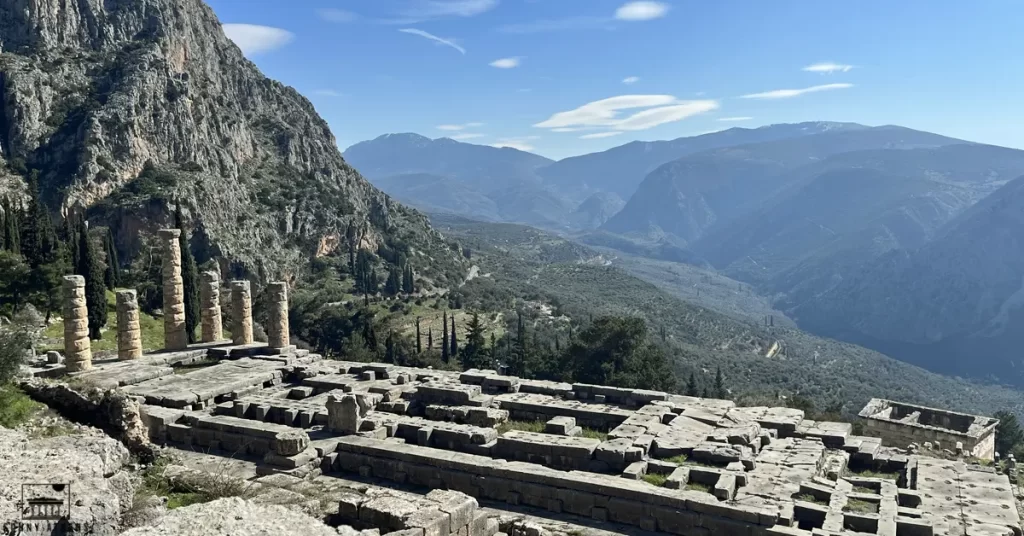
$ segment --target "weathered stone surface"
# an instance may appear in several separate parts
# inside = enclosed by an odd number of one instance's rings
[[[71,372],[86,371],[92,369],[92,355],[88,327],[88,313],[85,301],[85,281],[83,276],[74,275],[64,277],[62,286],[64,302],[63,312],[64,324],[64,342],[66,371]]]
[[[361,423],[360,412],[358,402],[356,396],[352,395],[340,395],[330,394],[327,401],[328,419],[328,428],[333,431],[343,434],[354,434],[360,431]]]
[[[139,308],[137,300],[137,294],[135,290],[117,290],[116,295],[116,314],[117,330],[118,358],[123,360],[141,359],[143,352],[139,319]]]
[[[180,350],[186,348],[188,343],[185,322],[185,311],[183,282],[181,274],[182,262],[179,240],[180,230],[176,229],[161,229],[158,234],[161,243],[162,255],[163,306],[165,350]]]
[[[288,284],[284,282],[273,282],[268,284],[266,291],[268,307],[268,323],[266,327],[268,338],[268,347],[275,349],[280,349],[290,346],[288,310]]]
[[[220,301],[220,276],[218,271],[203,271],[200,276],[201,333],[203,342],[215,342],[223,339],[222,316]]]
[[[252,306],[251,303],[251,293],[249,281],[232,281],[231,286],[232,314],[233,321],[232,330],[232,342],[237,345],[253,344]]]
[[[261,504],[248,500],[234,497],[221,499],[207,503],[193,505],[173,510],[160,520],[157,526],[136,528],[123,533],[124,536],[154,536],[172,534],[186,536],[206,536],[214,534],[245,536],[299,534],[303,536],[338,536],[338,531],[316,519],[280,505]]]

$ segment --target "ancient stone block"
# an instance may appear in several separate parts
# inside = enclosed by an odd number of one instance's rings
[[[164,345],[166,350],[181,350],[186,348],[188,342],[185,324],[185,311],[183,282],[181,272],[182,260],[179,244],[180,229],[160,229],[158,235],[161,243],[162,255],[163,311],[164,321]]]
[[[200,274],[200,297],[202,342],[214,342],[223,339],[222,326],[222,316],[220,302],[220,277],[218,271],[205,271]]]
[[[251,303],[251,290],[249,281],[232,281],[231,286],[232,312],[233,319],[232,334],[232,342],[237,345],[253,344],[252,306]]]
[[[143,351],[141,339],[141,331],[139,321],[139,308],[137,300],[137,294],[135,290],[117,290],[116,295],[116,314],[117,330],[118,358],[122,360],[139,359],[142,355]]]
[[[285,348],[290,345],[288,311],[288,285],[284,282],[273,282],[268,284],[266,291],[268,307],[268,322],[267,326],[268,344],[270,348],[277,349]]]

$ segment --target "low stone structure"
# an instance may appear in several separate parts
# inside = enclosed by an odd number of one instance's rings
[[[76,275],[63,277],[63,300],[65,364],[67,372],[77,372],[90,370],[92,366],[92,359],[91,344],[89,336],[88,313],[86,302],[84,277]]]
[[[236,345],[243,345],[252,344],[254,340],[253,336],[252,313],[250,281],[232,281],[231,286],[232,314],[233,318],[232,333],[232,342]]]
[[[122,360],[129,360],[141,358],[143,353],[141,335],[139,307],[136,290],[117,290],[116,295],[116,313],[118,358]]]
[[[881,438],[883,446],[906,447],[912,444],[923,445],[927,443],[952,450],[959,444],[962,451],[980,460],[993,460],[995,452],[995,435],[998,419],[914,405],[876,398],[869,401],[859,414],[864,426],[865,435]]]
[[[200,276],[201,328],[201,341],[207,343],[221,341],[223,336],[221,307],[220,302],[220,277],[218,271],[204,271]]]
[[[158,233],[162,248],[163,309],[165,349],[170,350],[181,350],[187,348],[188,340],[186,330],[183,280],[181,275],[182,261],[179,239],[181,231],[177,229],[160,229]]]

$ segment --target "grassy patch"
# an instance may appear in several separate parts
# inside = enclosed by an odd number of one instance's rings
[[[167,508],[172,509],[207,502],[226,497],[245,497],[251,494],[247,482],[220,475],[201,473],[185,473],[171,478],[164,474],[169,463],[166,458],[160,458],[143,472],[142,485],[136,490],[137,495],[153,495],[167,498]]]
[[[10,385],[0,387],[0,426],[8,428],[14,428],[26,422],[39,411],[43,408],[43,405],[33,400],[18,387]]]
[[[591,428],[586,427],[582,427],[582,433],[581,437],[595,439],[602,441],[606,441],[608,434],[604,432]]]
[[[107,291],[106,296],[108,312],[108,322],[101,331],[101,339],[91,341],[91,348],[93,352],[117,351],[116,314],[116,297],[112,291]],[[144,351],[162,349],[164,344],[163,321],[140,311],[140,324],[142,344]],[[43,336],[48,339],[63,340],[64,324],[62,320],[58,320],[47,327],[44,331]],[[55,350],[63,352],[63,346],[57,345],[43,349],[47,350]]]
[[[678,465],[684,464],[688,459],[686,455],[679,455],[668,458],[662,460],[664,461],[674,463]]]
[[[706,493],[711,493],[712,491],[710,486],[705,484],[694,482],[690,482],[686,484],[685,489],[689,490],[698,491]]]
[[[878,491],[872,488],[864,486],[857,485],[853,485],[852,490],[853,492],[867,494],[878,494]]]
[[[857,513],[873,513],[877,514],[879,510],[879,502],[869,501],[853,498],[849,498],[843,511]]]
[[[654,473],[647,473],[641,478],[646,482],[655,486],[662,487],[665,483],[668,476]]]
[[[543,433],[545,428],[545,421],[519,421],[511,420],[497,426],[497,430],[499,434],[503,434],[509,431],[523,431],[528,432]]]
[[[820,499],[816,496],[807,492],[802,494],[798,494],[793,497],[795,500],[800,501],[819,504],[823,505],[827,505],[829,503],[827,501]]]
[[[884,472],[872,470],[857,471],[852,472],[857,476],[868,478],[874,478],[892,480],[898,480],[901,475],[897,472]],[[870,493],[876,493],[873,489]]]

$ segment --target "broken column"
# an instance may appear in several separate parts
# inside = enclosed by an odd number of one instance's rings
[[[143,352],[141,338],[141,333],[139,315],[139,308],[137,300],[137,292],[133,290],[117,290],[116,295],[116,312],[118,359],[123,360],[129,360],[141,358]]]
[[[200,298],[201,302],[201,320],[202,342],[214,342],[222,339],[222,321],[220,303],[220,279],[218,271],[206,271],[201,274]]]
[[[231,285],[232,313],[233,318],[232,335],[232,342],[237,345],[253,344],[253,339],[252,313],[250,281],[233,281]]]
[[[163,305],[165,350],[181,350],[187,348],[188,341],[186,331],[183,281],[181,273],[182,258],[179,243],[180,229],[161,229],[158,234],[162,242],[162,249]]]
[[[330,394],[328,398],[326,405],[328,412],[328,429],[332,431],[347,434],[356,434],[359,430],[361,423],[358,401],[354,395],[344,395]]]
[[[89,338],[88,315],[85,293],[85,278],[78,275],[64,276],[63,283],[64,305],[63,309],[64,325],[65,362],[67,372],[85,371],[92,368],[91,342]]]
[[[267,288],[268,302],[268,318],[267,331],[269,347],[273,349],[282,349],[290,345],[288,309],[287,283],[281,282],[269,283]]]

